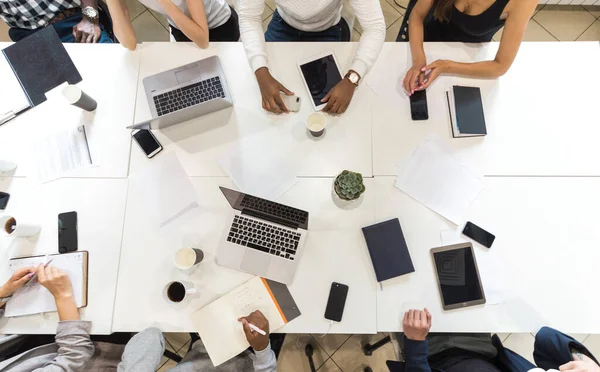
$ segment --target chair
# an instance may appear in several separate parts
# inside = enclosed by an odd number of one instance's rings
[[[396,42],[409,42],[409,32],[408,28],[409,20],[410,15],[418,0],[410,0],[405,13]],[[433,15],[433,8],[425,18],[424,23],[425,25],[432,19]]]
[[[315,367],[314,360],[313,361],[314,348],[311,344],[307,344],[305,347],[305,354],[307,357],[309,362],[310,372],[315,372],[317,371]],[[373,372],[373,370],[369,367],[365,367],[362,372]]]

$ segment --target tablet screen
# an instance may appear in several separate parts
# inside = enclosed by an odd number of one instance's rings
[[[323,104],[321,101],[327,94],[342,78],[333,56],[332,54],[319,59],[300,65],[303,77],[307,85],[315,106],[319,106]]]
[[[446,306],[479,300],[483,299],[483,295],[477,271],[476,264],[474,260],[472,248],[467,247],[453,250],[434,253],[434,259],[443,299],[443,301]]]

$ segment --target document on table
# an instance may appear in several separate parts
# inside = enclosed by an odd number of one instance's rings
[[[2,88],[0,91],[0,126],[2,123],[4,118],[10,116],[11,112],[15,114],[30,106],[29,102],[19,82],[5,56],[0,52],[0,75],[2,82]]]
[[[151,226],[157,228],[162,228],[185,216],[188,217],[199,210],[196,191],[184,170],[175,153],[160,154],[151,160],[148,166],[130,176],[129,191],[138,195],[137,200],[141,200],[141,205],[135,206],[144,210],[143,215],[148,219]]]
[[[397,178],[395,186],[411,197],[455,224],[460,224],[473,201],[477,198],[483,187],[483,182],[465,167],[449,152],[443,149],[434,136],[425,139],[419,144],[410,157],[405,163]]]
[[[40,140],[35,148],[36,154],[36,161],[38,172],[38,178],[43,183],[58,179],[72,172],[85,167],[90,167],[92,163],[85,127],[83,124],[75,128],[61,131],[50,135]]]

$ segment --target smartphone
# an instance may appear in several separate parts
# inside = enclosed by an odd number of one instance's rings
[[[77,212],[70,212],[62,213],[58,215],[58,229],[59,249],[59,253],[65,253],[77,251],[78,247],[77,220]]]
[[[486,247],[490,249],[495,239],[495,236],[476,225],[471,222],[467,222],[467,223],[462,233],[466,236],[472,239]]]
[[[162,147],[151,131],[142,129],[132,131],[132,136],[137,143],[144,152],[148,158],[152,158],[161,151],[162,151]]]
[[[427,101],[426,90],[422,90],[416,91],[410,96],[411,112],[412,120],[428,120],[428,110]]]
[[[281,97],[287,109],[291,112],[298,112],[300,108],[301,98],[295,95],[289,96],[282,92],[280,92]]]
[[[332,321],[340,322],[342,319],[343,313],[348,292],[348,286],[340,283],[333,282],[330,290],[329,297],[325,313],[325,318]]]
[[[0,192],[0,210],[5,210],[9,201],[10,197],[10,194],[4,192]]]

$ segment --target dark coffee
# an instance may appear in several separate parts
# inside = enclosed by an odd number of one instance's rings
[[[10,217],[6,222],[4,228],[5,228],[5,232],[10,235],[10,233],[11,235],[16,227],[16,222],[15,218]]]
[[[173,282],[173,283],[169,285],[169,287],[167,291],[167,295],[170,300],[174,302],[181,302],[185,297],[186,293],[186,289],[185,287],[182,283],[178,282]]]

